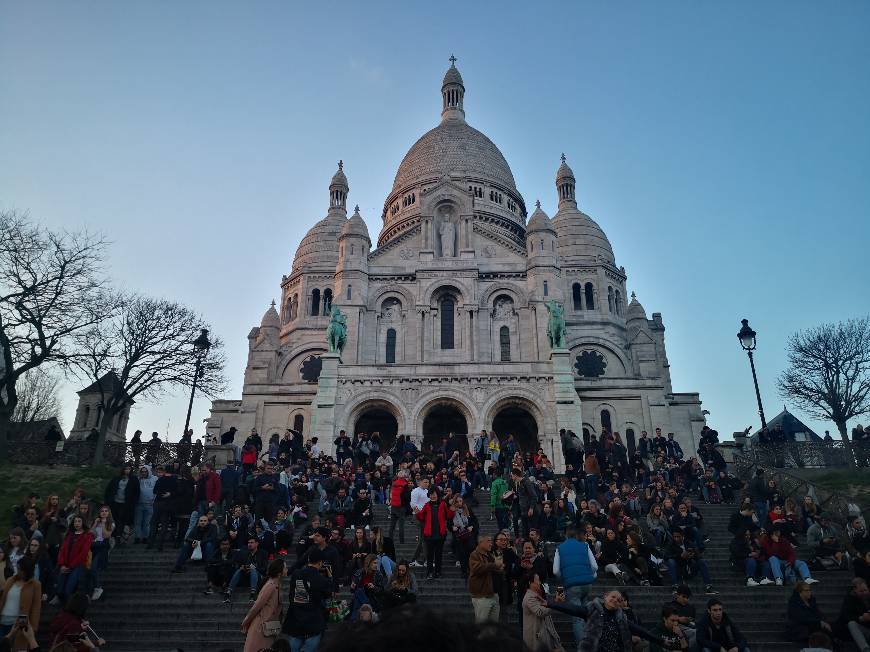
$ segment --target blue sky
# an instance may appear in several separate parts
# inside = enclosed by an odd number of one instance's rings
[[[112,241],[110,265],[118,285],[184,301],[205,315],[228,344],[231,397],[239,397],[249,329],[258,324],[307,229],[326,213],[328,183],[339,157],[345,161],[352,205],[358,202],[374,239],[396,168],[410,145],[439,119],[441,78],[454,52],[465,81],[467,119],[502,148],[529,207],[538,198],[550,216],[556,211],[554,176],[563,150],[576,175],[579,206],[601,223],[648,314],[662,311],[675,391],[700,391],[711,424],[725,434],[758,423],[748,363],[734,336],[744,315],[759,333],[758,367],[768,419],[782,408],[774,380],[785,364],[784,340],[794,330],[867,313],[870,245],[870,2],[454,3],[0,2],[0,208],[25,210],[49,227],[102,230]],[[136,408],[130,429],[180,431],[187,400],[180,396]],[[70,425],[76,401],[71,386],[65,398],[65,424]],[[197,400],[193,422],[207,416],[208,401]]]

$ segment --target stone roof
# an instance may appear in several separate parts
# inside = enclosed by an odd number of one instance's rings
[[[347,220],[343,213],[338,211],[330,211],[328,215],[313,226],[304,237],[296,251],[293,263],[294,270],[303,266],[314,264],[321,266],[334,268],[338,262],[339,254],[338,239]]]
[[[539,200],[536,203],[536,208],[529,220],[527,227],[527,233],[543,231],[555,232],[550,219],[542,209]]]
[[[567,258],[578,256],[589,257],[597,259],[599,256],[608,262],[615,264],[615,257],[609,240],[598,224],[587,215],[573,207],[567,207],[559,210],[553,219],[557,237],[557,252],[560,257]]]
[[[360,214],[358,205],[357,205],[352,216],[347,220],[342,229],[340,237],[355,235],[370,240],[369,233],[366,225]]]
[[[450,68],[446,72],[443,80],[442,87],[446,86],[449,84],[456,84],[460,85],[464,87],[463,81],[460,73],[458,69],[456,68],[455,63],[452,63]]]
[[[261,328],[270,328],[268,327],[279,329],[280,327],[280,319],[273,300],[270,306],[265,313],[261,321]]]
[[[823,441],[821,437],[787,410],[784,405],[783,411],[767,422],[768,430],[773,430],[776,425],[780,425],[783,432],[792,440],[793,435],[803,433],[807,435],[806,440],[818,442]],[[757,441],[760,430],[759,428],[751,437],[752,441]]]
[[[343,186],[347,188],[349,186],[347,178],[343,170],[343,161],[340,160],[338,163],[338,168],[332,178],[330,183],[330,187],[337,186]]]
[[[100,378],[99,381],[93,383],[76,393],[80,395],[91,394],[99,394],[102,389],[108,395],[117,394],[126,396],[126,392],[121,381],[114,371],[109,371]]]
[[[66,439],[62,428],[56,417],[51,417],[47,419],[28,422],[15,422],[10,424],[10,429],[9,438],[11,441],[24,442],[44,442],[46,435],[52,427],[60,434],[62,440]]]
[[[574,174],[571,168],[567,165],[566,160],[564,152],[561,156],[561,164],[557,171],[556,178],[557,185],[562,179],[569,179],[574,180]]]
[[[636,297],[636,295],[633,291],[631,294],[631,300],[627,307],[626,316],[627,321],[630,321],[634,319],[640,319],[647,320],[645,310]]]
[[[412,146],[403,159],[396,174],[391,194],[428,179],[439,178],[451,173],[492,181],[515,192],[516,186],[512,172],[502,153],[489,138],[460,119],[446,120],[425,134]]]

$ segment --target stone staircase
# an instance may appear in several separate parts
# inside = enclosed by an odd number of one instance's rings
[[[185,574],[170,574],[177,552],[171,548],[162,553],[146,550],[144,546],[128,545],[113,552],[104,580],[104,595],[92,606],[88,616],[94,629],[107,640],[106,651],[161,652],[181,648],[187,652],[202,651],[241,650],[244,640],[238,628],[249,607],[246,589],[238,588],[231,605],[224,605],[220,595],[203,596],[206,583],[203,568],[191,562]],[[786,639],[785,609],[793,587],[744,587],[742,574],[735,573],[729,563],[727,522],[733,505],[699,505],[710,538],[705,555],[716,588],[727,611],[746,635],[754,651],[795,651],[796,645]],[[473,612],[466,584],[446,545],[442,578],[426,582],[424,569],[415,569],[420,589],[419,604],[432,608],[450,620],[471,621]],[[815,575],[822,582],[813,586],[820,607],[828,619],[835,619],[853,574],[846,572],[826,572]],[[625,586],[638,617],[649,627],[656,622],[662,605],[671,599],[670,585],[659,587]],[[399,559],[410,559],[416,545],[417,523],[409,518],[406,522],[406,544],[395,541]],[[488,496],[480,492],[478,514],[482,533],[495,534],[496,522],[489,519]],[[699,579],[690,583],[695,594],[692,601],[701,615],[707,599]],[[571,648],[570,619],[559,614],[554,618],[564,642]],[[612,578],[596,581],[591,594],[596,597],[609,588],[621,588]],[[379,505],[375,507],[375,524],[388,529],[388,508]],[[502,619],[515,628],[518,623],[516,604],[505,608]],[[43,633],[56,610],[48,607],[43,620]],[[808,551],[802,546],[798,555],[806,560]]]

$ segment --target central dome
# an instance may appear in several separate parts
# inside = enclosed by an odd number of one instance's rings
[[[391,195],[411,186],[452,173],[456,173],[468,178],[477,178],[495,183],[516,192],[515,180],[506,160],[496,145],[485,135],[462,120],[453,118],[446,120],[423,135],[410,149],[400,164],[394,182]]]

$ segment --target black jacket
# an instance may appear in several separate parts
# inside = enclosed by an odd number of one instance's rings
[[[290,576],[289,599],[289,604],[282,628],[283,632],[293,637],[301,637],[321,634],[326,628],[326,615],[323,603],[333,592],[334,588],[332,582],[315,568],[307,565],[294,571]]]
[[[715,628],[710,620],[709,614],[705,613],[697,622],[696,633],[697,646],[702,649],[707,648],[715,650],[720,649],[721,645],[713,640]],[[723,647],[735,647],[742,649],[748,646],[745,638],[736,625],[730,619],[726,612],[718,629],[723,631],[731,644]]]
[[[138,477],[132,474],[128,477],[128,481],[124,492],[125,502],[126,505],[135,506],[138,501],[140,490]],[[117,476],[110,480],[106,488],[104,498],[104,502],[109,505],[114,504],[116,492],[117,492],[121,477]]]

